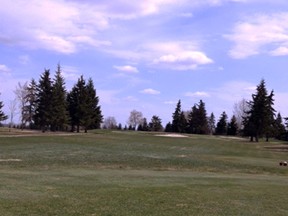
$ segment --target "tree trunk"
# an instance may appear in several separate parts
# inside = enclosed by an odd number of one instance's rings
[[[257,134],[255,137],[255,141],[258,142],[259,142],[259,138]]]

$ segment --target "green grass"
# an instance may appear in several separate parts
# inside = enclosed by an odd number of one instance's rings
[[[14,131],[13,136],[6,131],[0,133],[0,215],[106,215],[212,215],[288,215],[288,178],[288,167],[279,167],[279,160],[288,160],[288,152],[274,151],[264,147],[269,146],[275,146],[286,143],[272,142],[251,143],[244,140],[239,140],[220,137],[190,135],[186,138],[159,137],[151,133],[96,131],[85,134],[36,134]]]

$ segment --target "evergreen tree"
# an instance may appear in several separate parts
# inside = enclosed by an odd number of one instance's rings
[[[190,133],[201,134],[207,134],[209,130],[208,127],[207,114],[205,106],[205,103],[201,100],[200,100],[199,104],[195,104],[192,108],[192,110],[188,117],[188,130]]]
[[[173,132],[172,127],[172,126],[171,122],[168,122],[165,127],[165,132]]]
[[[175,111],[172,115],[172,132],[180,132],[182,131],[181,118],[180,120],[181,116],[181,101],[179,100],[176,106]]]
[[[89,77],[88,82],[85,88],[86,89],[86,93],[85,97],[86,101],[83,112],[84,112],[83,119],[81,120],[86,132],[87,132],[87,129],[99,129],[102,122],[103,122],[103,118],[100,105],[99,104],[99,98],[96,94],[96,89],[94,88],[94,84],[92,79],[90,78]]]
[[[149,124],[149,130],[152,131],[162,131],[163,129],[162,123],[160,118],[159,117],[154,115],[155,116],[152,116],[151,122]]]
[[[286,132],[285,125],[283,124],[283,120],[281,115],[282,114],[278,113],[276,119],[275,118],[274,129],[274,134],[275,138],[280,139],[282,139],[282,136],[284,136]]]
[[[60,64],[58,64],[57,69],[55,76],[54,81],[52,88],[52,99],[51,103],[54,105],[52,105],[51,116],[51,130],[54,131],[63,130],[68,122],[67,102],[66,97],[65,81],[61,73],[61,68]]]
[[[51,115],[52,105],[51,100],[52,102],[52,82],[50,78],[50,71],[45,69],[44,73],[41,76],[39,80],[39,84],[37,86],[37,99],[36,101],[37,105],[35,115],[35,123],[39,129],[40,128],[44,133],[49,127],[51,122],[52,117]]]
[[[25,124],[28,123],[29,123],[30,130],[31,128],[32,130],[35,126],[35,121],[34,123],[35,118],[37,103],[37,84],[35,80],[33,78],[29,84],[28,83],[27,89],[27,93],[25,99],[24,113],[23,115],[25,119]]]
[[[226,112],[225,114],[225,110],[221,115],[216,127],[216,134],[219,135],[226,135],[227,133],[227,120],[228,118]]]
[[[215,127],[215,125],[216,123],[214,114],[213,111],[208,119],[208,126],[209,132],[210,134],[214,134],[215,132],[216,125]]]
[[[148,131],[149,129],[148,122],[147,124],[147,119],[145,118],[143,118],[141,122],[141,125],[140,123],[137,130],[140,131]]]
[[[4,121],[9,118],[7,117],[9,116],[5,115],[5,114],[2,109],[3,109],[4,105],[2,101],[0,101],[0,124],[2,120],[3,121]]]
[[[227,135],[229,135],[233,136],[237,135],[238,126],[236,117],[237,116],[233,115],[229,123],[228,122],[227,131]]]
[[[192,107],[191,111],[188,116],[188,125],[187,132],[189,133],[196,134],[198,123],[198,108],[196,104]]]
[[[178,132],[182,133],[186,133],[187,129],[187,121],[184,111],[181,111],[180,115],[179,124],[179,130]]]
[[[266,135],[266,142],[273,131],[273,127],[275,111],[273,107],[274,103],[274,98],[273,100],[274,93],[273,91],[268,95],[264,79],[260,83],[257,87],[256,93],[252,95],[252,100],[248,102],[249,108],[247,112],[247,116],[243,119],[244,130],[244,134],[250,136],[250,140],[253,141],[254,136],[257,142],[261,136]]]
[[[87,95],[86,94],[86,84],[84,79],[82,75],[73,87],[71,91],[69,92],[67,97],[69,114],[70,115],[71,131],[74,131],[76,126],[76,131],[80,133],[80,127],[81,119],[83,118],[85,106],[88,106],[85,104]]]
[[[89,129],[95,129],[99,128],[103,120],[103,117],[101,113],[101,107],[97,104],[99,103],[99,99],[96,93],[93,82],[91,78],[88,81],[87,86],[83,76],[81,76],[68,95],[67,99],[68,103],[68,109],[70,114],[71,128],[73,132],[77,126],[77,132],[81,131],[80,130],[80,126],[84,127],[85,133]]]

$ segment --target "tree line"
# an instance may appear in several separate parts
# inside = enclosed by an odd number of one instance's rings
[[[182,133],[203,134],[230,135],[236,135],[249,136],[251,141],[259,142],[259,138],[265,137],[266,141],[271,137],[287,140],[287,133],[286,129],[288,126],[288,118],[285,118],[287,124],[284,124],[281,114],[276,112],[273,106],[274,104],[274,91],[268,92],[266,88],[266,84],[263,78],[256,89],[256,93],[252,94],[252,99],[248,101],[241,101],[238,105],[236,103],[235,112],[228,122],[228,117],[225,111],[222,113],[217,123],[216,122],[213,112],[208,116],[205,108],[205,104],[202,100],[191,108],[191,111],[185,112],[181,109],[181,101],[179,100],[176,106],[175,111],[172,115],[172,123],[169,122],[166,126],[165,131],[170,132]]]
[[[96,94],[96,90],[94,87],[93,81],[90,77],[87,82],[81,75],[71,91],[67,92],[61,70],[59,63],[53,79],[51,78],[50,69],[45,69],[37,83],[33,77],[29,84],[25,83],[24,85],[19,84],[14,92],[20,104],[21,128],[28,127],[31,129],[38,129],[44,132],[47,130],[56,131],[67,131],[67,130],[79,132],[82,127],[86,133],[88,129],[100,128],[103,118],[99,104],[99,98]],[[1,101],[0,106],[0,122],[9,118],[1,111],[3,104]]]
[[[161,131],[179,133],[202,134],[233,135],[249,136],[251,141],[259,141],[259,138],[265,137],[267,141],[271,136],[280,139],[288,139],[286,128],[288,127],[288,118],[284,118],[286,122],[284,125],[282,115],[274,110],[274,91],[268,93],[264,78],[258,85],[254,94],[252,94],[252,99],[248,101],[244,99],[234,106],[233,116],[229,119],[225,111],[223,111],[217,122],[213,111],[208,117],[205,104],[202,100],[192,106],[188,112],[181,109],[181,99],[177,102],[175,110],[172,114],[172,121],[167,123],[163,128],[161,119],[158,115],[153,115],[149,124],[140,111],[132,110],[127,121],[128,126],[123,128],[121,124],[117,125],[115,117],[105,117],[104,122],[99,102],[99,98],[96,94],[93,81],[90,77],[87,82],[81,75],[71,91],[67,92],[64,79],[61,73],[61,66],[58,64],[56,72],[52,80],[50,70],[45,69],[37,82],[33,78],[29,84],[25,83],[24,85],[18,84],[15,93],[20,104],[21,116],[21,127],[27,127],[34,129],[57,131],[67,130],[79,132],[82,127],[86,133],[88,129],[96,129],[101,127],[105,129],[111,129],[149,131]],[[5,120],[9,117],[3,113],[2,109],[4,105],[0,100],[0,122]]]
[[[154,115],[149,123],[147,123],[147,119],[143,117],[142,113],[135,110],[131,111],[129,118],[127,122],[129,127],[125,126],[124,130],[155,131],[161,131],[179,133],[202,134],[227,135],[234,136],[249,136],[251,141],[259,142],[259,138],[265,137],[267,141],[271,137],[288,140],[288,134],[286,130],[288,126],[288,118],[285,118],[286,124],[283,123],[283,119],[280,113],[276,114],[276,110],[273,108],[274,102],[274,91],[268,92],[266,87],[264,78],[256,88],[256,93],[252,94],[252,99],[248,101],[243,99],[234,105],[234,109],[232,117],[228,120],[228,116],[224,110],[217,121],[213,112],[208,116],[206,111],[205,104],[202,100],[192,106],[190,111],[185,111],[181,109],[181,99],[177,102],[175,110],[172,114],[172,121],[167,123],[165,127],[162,126],[161,119],[157,116]],[[112,117],[108,117],[104,122],[105,128],[123,129],[121,125],[116,126],[116,120],[110,121]]]

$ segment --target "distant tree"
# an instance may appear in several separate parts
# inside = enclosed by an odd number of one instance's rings
[[[12,128],[14,123],[14,118],[17,108],[16,109],[17,103],[17,99],[13,99],[15,100],[11,100],[9,106],[10,116],[10,120],[9,127]]]
[[[216,123],[215,117],[213,111],[208,119],[208,129],[210,134],[214,134],[215,133]]]
[[[237,135],[238,127],[237,120],[235,116],[233,115],[229,123],[228,122],[227,131],[227,135],[229,135],[233,136]]]
[[[216,127],[216,131],[215,131],[217,135],[226,135],[227,133],[227,121],[228,117],[225,111],[221,114],[221,115]]]
[[[37,103],[36,107],[35,116],[35,124],[43,131],[41,132],[45,132],[49,126],[51,122],[51,118],[52,102],[51,104],[52,98],[52,82],[50,78],[50,71],[45,69],[44,73],[41,76],[38,83],[37,88],[37,98],[36,103]]]
[[[51,108],[51,130],[53,131],[64,130],[65,127],[68,123],[68,116],[67,101],[66,99],[67,95],[65,87],[65,82],[63,77],[61,73],[61,68],[60,64],[58,64],[52,87],[52,97],[51,102],[53,105]]]
[[[148,125],[147,120],[146,118],[143,118],[141,122],[138,126],[137,130],[140,131],[148,131],[149,129]]]
[[[27,86],[27,93],[25,99],[25,104],[24,111],[23,115],[25,124],[28,123],[29,123],[30,129],[34,128],[35,126],[35,121],[34,123],[36,111],[37,105],[37,85],[35,80],[33,78],[30,83]]]
[[[5,115],[5,114],[2,109],[3,109],[4,105],[2,101],[0,101],[0,124],[3,120],[4,121],[9,118],[7,117],[9,116]]]
[[[117,128],[118,130],[122,130],[122,125],[123,124],[119,123]]]
[[[96,89],[94,87],[93,79],[89,78],[86,87],[85,85],[86,95],[88,97],[84,98],[86,99],[84,107],[86,105],[83,118],[81,121],[81,122],[85,129],[85,132],[87,132],[87,129],[99,129],[101,124],[103,121],[103,117],[101,109],[101,107],[99,104],[99,98],[96,93]]]
[[[138,125],[142,123],[143,117],[143,116],[142,112],[136,110],[132,110],[130,113],[130,115],[128,121],[128,125],[135,129],[136,129]]]
[[[186,116],[184,111],[181,111],[180,115],[179,124],[179,132],[182,133],[186,133],[187,129],[187,121]]]
[[[199,103],[200,104],[195,104],[192,108],[192,109],[188,117],[188,130],[190,133],[201,134],[207,134],[209,131],[207,118],[207,114],[205,106],[205,104],[201,99]]]
[[[243,124],[243,118],[246,118],[247,114],[248,109],[249,111],[249,105],[248,107],[247,100],[245,99],[243,99],[238,102],[234,104],[233,109],[233,115],[234,115],[236,119],[237,125],[238,130],[243,130],[244,125]]]
[[[21,128],[23,128],[25,126],[26,122],[25,108],[26,106],[26,99],[28,92],[27,90],[28,88],[27,82],[26,82],[22,85],[19,81],[14,92],[19,103],[18,103],[19,105],[21,117],[20,116],[21,122]]]
[[[103,128],[108,129],[116,129],[117,127],[117,122],[115,118],[116,117],[110,116],[108,117],[106,117],[103,122]]]
[[[257,86],[256,93],[252,95],[252,100],[248,102],[249,108],[247,112],[247,116],[243,119],[244,129],[244,134],[250,136],[250,141],[253,141],[254,136],[256,141],[257,143],[260,137],[266,135],[266,140],[267,142],[273,130],[273,125],[274,121],[275,111],[273,107],[274,103],[274,93],[273,91],[268,95],[265,82],[264,80],[261,80],[260,84]]]
[[[183,123],[184,122],[181,122],[181,100],[179,100],[176,106],[175,111],[172,115],[172,132],[180,132],[182,131]],[[182,116],[182,120],[183,120],[183,114]]]
[[[274,129],[274,134],[275,138],[280,139],[282,139],[282,136],[284,136],[286,132],[285,126],[283,122],[282,115],[281,117],[280,111],[277,115],[276,120],[275,118]]]
[[[172,132],[173,130],[172,131],[172,126],[171,122],[168,122],[165,127],[165,132]]]
[[[158,116],[154,115],[153,117],[152,115],[152,118],[149,124],[149,130],[152,131],[162,131],[163,129],[162,122],[160,118]]]

